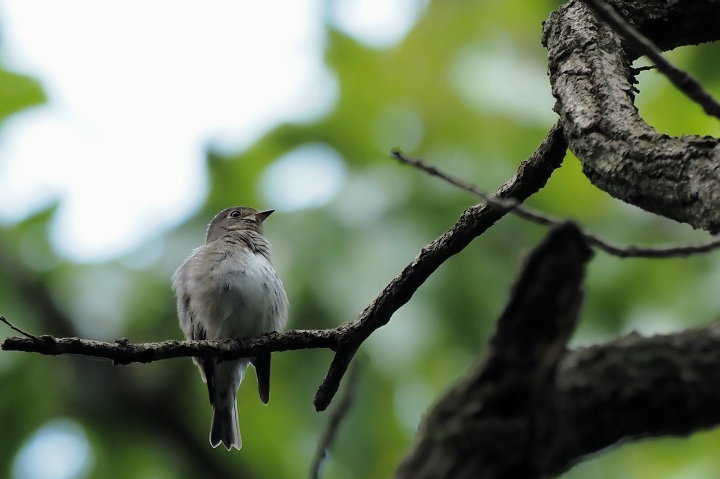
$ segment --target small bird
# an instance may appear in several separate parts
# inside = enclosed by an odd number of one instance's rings
[[[173,273],[172,282],[176,297],[179,322],[186,338],[195,340],[252,337],[256,337],[268,332],[279,331],[286,325],[288,313],[288,300],[282,283],[272,266],[269,241],[262,234],[263,221],[275,210],[259,211],[249,207],[238,206],[225,209],[216,215],[208,227],[204,245],[194,250],[190,257]],[[213,412],[209,443],[216,448],[221,442],[229,451],[234,447],[239,450],[242,445],[237,414],[236,395],[250,361],[255,367],[260,398],[266,405],[269,399],[271,353],[264,353],[252,358],[224,361],[213,358],[193,358],[207,387]]]

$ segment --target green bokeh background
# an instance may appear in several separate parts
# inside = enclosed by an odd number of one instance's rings
[[[352,319],[428,243],[453,224],[473,197],[389,159],[390,148],[399,146],[491,191],[505,181],[540,142],[555,120],[545,72],[547,55],[540,43],[541,22],[560,3],[553,1],[434,1],[404,41],[387,49],[372,49],[328,26],[325,59],[340,85],[338,102],[324,118],[310,123],[278,125],[243,152],[207,151],[209,192],[201,207],[175,229],[152,238],[135,252],[105,263],[77,264],[60,257],[50,245],[48,232],[57,204],[0,230],[0,312],[20,327],[39,334],[70,335],[112,340],[123,336],[139,342],[181,338],[168,277],[202,239],[205,226],[216,211],[239,202],[262,207],[257,191],[258,176],[282,155],[306,144],[326,144],[341,154],[349,174],[340,194],[325,207],[289,213],[277,212],[265,227],[291,301],[291,328],[329,328]],[[241,453],[209,448],[207,437],[210,414],[203,385],[189,359],[116,367],[105,361],[4,352],[0,353],[0,477],[12,477],[14,459],[38,429],[55,420],[69,420],[85,433],[92,453],[83,478],[304,478],[329,414],[315,412],[311,401],[332,357],[326,350],[275,353],[270,406],[259,403],[251,372],[238,397],[244,447]],[[363,345],[359,356],[364,364],[353,409],[345,420],[321,474],[327,478],[388,478],[409,447],[421,415],[443,391],[478,362],[525,255],[543,235],[546,229],[509,216],[440,268],[390,322]],[[635,329],[648,334],[712,322],[720,309],[720,262],[716,254],[687,259],[621,260],[599,253],[588,268],[586,307],[573,344],[592,344]],[[616,242],[676,242],[700,239],[705,235],[612,199],[589,183],[571,154],[543,190],[528,203],[556,216],[575,219],[588,229]],[[603,453],[568,472],[564,478],[703,478],[720,476],[719,432],[706,432],[684,439],[647,440]],[[638,105],[647,121],[667,134],[718,134],[718,124],[680,94],[661,76],[651,71],[640,74]],[[0,69],[0,117],[4,118],[45,102],[40,80]],[[672,51],[668,56],[720,95],[720,49],[715,44]]]

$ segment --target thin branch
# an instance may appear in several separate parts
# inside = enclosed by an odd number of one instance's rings
[[[645,66],[642,66],[633,68],[633,70],[636,74],[645,71],[650,71],[655,70],[658,68],[654,65],[649,65]]]
[[[28,338],[32,339],[36,341],[38,340],[38,337],[37,337],[22,330],[16,327],[3,316],[0,316],[0,322],[4,323],[12,329]]]
[[[415,167],[477,196],[498,207],[514,213],[518,216],[541,225],[561,225],[564,221],[530,208],[521,205],[516,200],[499,198],[488,193],[467,182],[441,170],[437,167],[422,160],[407,157],[400,150],[394,149],[390,155],[402,163]],[[594,234],[581,230],[587,243],[614,256],[626,258],[631,257],[662,258],[683,257],[710,252],[720,248],[720,237],[716,237],[703,243],[678,245],[660,246],[619,245],[607,241]]]
[[[610,26],[635,50],[651,59],[655,64],[658,70],[662,73],[681,91],[689,98],[699,104],[707,114],[720,118],[720,104],[704,89],[700,83],[685,72],[671,64],[662,54],[659,48],[649,39],[643,35],[629,23],[608,4],[600,0],[581,0],[589,8],[603,21]]]
[[[414,260],[404,268],[362,312],[359,316],[349,327],[359,330],[360,334],[351,341],[341,341],[330,367],[315,396],[314,405],[318,411],[324,410],[331,401],[348,366],[361,342],[375,330],[388,323],[394,312],[410,300],[415,291],[449,258],[463,250],[472,240],[483,233],[508,212],[504,209],[482,204],[478,204],[466,209],[455,224],[431,243],[422,248]],[[562,130],[558,123],[549,132],[540,145],[530,157],[520,165],[516,174],[496,191],[495,196],[502,198],[513,198],[522,201],[543,187],[552,173],[562,163],[567,147]]]
[[[344,334],[351,334],[342,326],[338,328],[322,330],[300,330],[290,331],[283,334],[271,333],[255,338],[212,340],[173,340],[161,342],[141,343],[133,343],[125,338],[114,342],[107,342],[76,338],[58,338],[45,335],[29,339],[16,337],[5,338],[1,346],[2,350],[32,352],[49,355],[73,354],[110,359],[116,366],[137,362],[147,363],[160,360],[182,357],[207,357],[212,356],[227,360],[253,356],[259,353],[265,352],[320,348],[335,349],[339,339]]]
[[[320,475],[320,470],[330,448],[335,439],[341,423],[345,419],[353,404],[356,392],[358,380],[360,373],[360,363],[356,362],[351,371],[345,389],[343,396],[333,411],[328,420],[327,426],[319,443],[310,470],[310,479],[318,479]]]

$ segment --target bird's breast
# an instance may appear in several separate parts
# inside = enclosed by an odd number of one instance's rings
[[[220,320],[218,336],[255,336],[278,328],[280,310],[282,305],[277,303],[285,298],[281,283],[271,264],[263,255],[246,253],[241,255],[229,255],[221,261],[214,273],[214,293],[218,310],[217,320]]]

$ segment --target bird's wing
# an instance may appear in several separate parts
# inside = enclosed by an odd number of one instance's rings
[[[193,258],[192,256],[177,269],[172,278],[173,288],[177,298],[177,309],[179,322],[186,338],[194,340],[202,340],[207,339],[207,333],[205,328],[201,321],[198,321],[193,308],[193,303],[192,296],[187,288],[190,272],[193,267]],[[212,402],[214,394],[214,370],[216,362],[213,358],[208,358],[194,357],[193,361],[199,368],[202,378],[207,384],[210,401]]]

